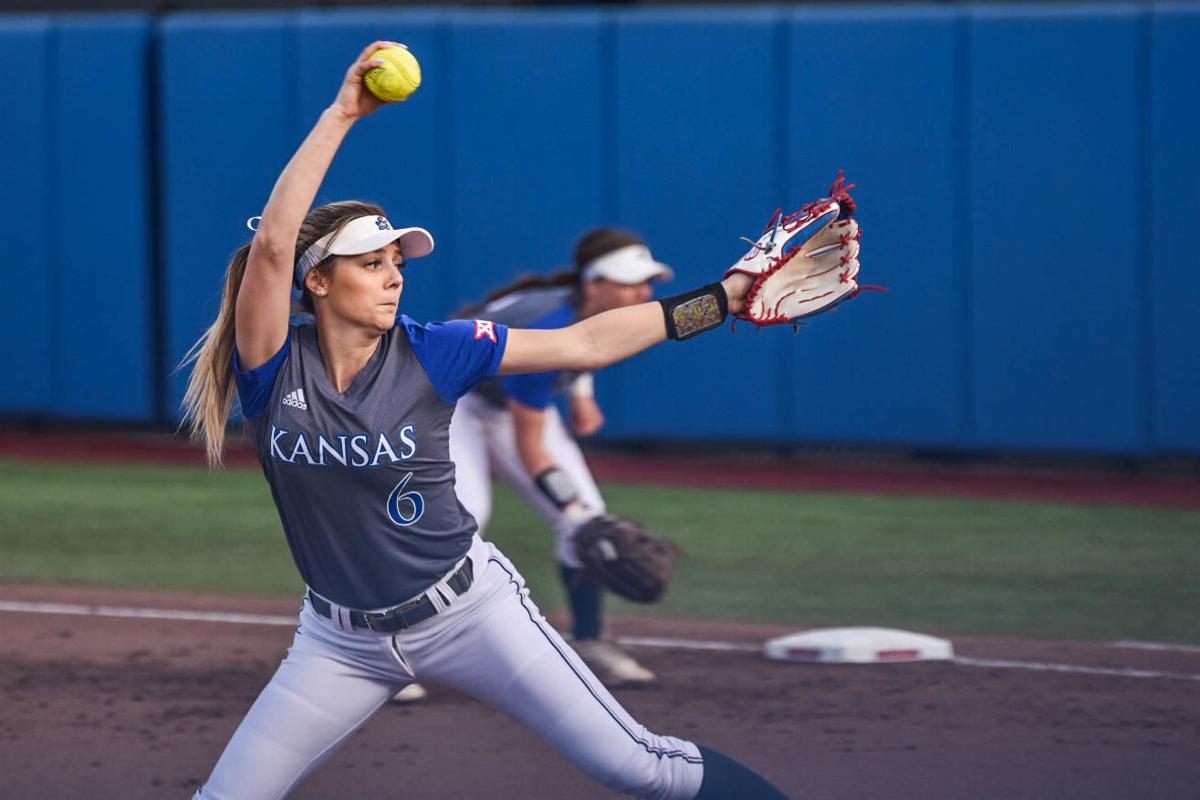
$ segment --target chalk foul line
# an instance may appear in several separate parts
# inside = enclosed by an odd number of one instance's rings
[[[1109,643],[1109,646],[1121,649],[1131,649],[1151,651],[1161,651],[1195,653],[1200,654],[1200,646],[1166,643],[1147,642],[1128,640],[1122,640]]]
[[[646,637],[617,637],[616,642],[622,646],[638,646],[707,651],[740,652],[761,652],[763,648],[759,645],[721,641],[676,639],[672,638]]]
[[[1055,663],[955,657],[954,664],[971,667],[1022,669],[1026,670],[1148,679],[1162,679],[1192,681],[1200,681],[1200,674],[1180,673],[1136,669],[1096,667]]]
[[[0,612],[25,613],[198,622],[207,622],[270,626],[295,627],[298,623],[297,616],[198,611],[77,604],[45,603],[18,601],[0,601]],[[958,656],[952,660],[956,665],[979,668],[1008,669],[1079,674],[1140,679],[1176,680],[1200,682],[1200,674],[1180,673],[1138,669],[1098,667],[1044,662],[975,658]],[[761,652],[762,646],[745,643],[710,640],[696,640],[656,637],[618,637],[617,642],[623,646],[649,647],[706,651],[752,653]],[[1147,650],[1200,651],[1200,647],[1126,641],[1112,642],[1111,647]]]
[[[285,626],[294,627],[298,625],[298,616],[287,616],[163,609],[50,603],[38,603],[15,601],[0,601],[0,611],[49,614],[185,621],[219,622],[239,624]]]

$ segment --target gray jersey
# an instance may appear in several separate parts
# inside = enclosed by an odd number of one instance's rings
[[[578,320],[579,289],[572,285],[568,286],[533,288],[510,293],[488,303],[477,315],[481,318],[515,328],[553,329],[569,326]],[[578,372],[555,372],[515,376],[503,379],[492,379],[482,384],[474,391],[495,406],[504,406],[510,396],[533,408],[545,408],[551,401],[552,396],[562,390],[577,378]]]
[[[369,610],[398,604],[431,586],[467,552],[477,525],[456,499],[454,469],[448,454],[448,429],[455,401],[478,382],[496,374],[508,332],[501,325],[463,321],[422,326],[404,317],[382,337],[379,347],[345,393],[337,393],[324,372],[314,326],[293,327],[288,342],[272,361],[248,373],[237,372],[244,413],[299,572],[315,592],[343,606]]]

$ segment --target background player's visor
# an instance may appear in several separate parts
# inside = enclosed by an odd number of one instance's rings
[[[628,284],[637,284],[651,279],[670,280],[675,276],[672,269],[654,259],[649,248],[641,244],[633,244],[615,250],[597,258],[588,264],[582,271],[582,278],[584,282],[603,278],[617,283]]]
[[[302,288],[308,272],[327,257],[333,255],[357,255],[378,250],[394,241],[398,241],[402,256],[406,261],[427,255],[435,249],[432,235],[425,229],[418,227],[394,229],[386,217],[376,215],[357,218],[348,222],[336,236],[329,234],[313,243],[305,252],[297,263],[295,270],[295,284]]]

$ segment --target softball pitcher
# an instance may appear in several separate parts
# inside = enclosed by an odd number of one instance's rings
[[[739,273],[682,296],[605,311],[561,329],[518,329],[485,320],[419,324],[396,313],[406,279],[401,268],[434,250],[434,238],[421,228],[394,228],[379,207],[351,200],[309,209],[335,153],[354,124],[384,104],[364,89],[362,74],[380,63],[369,55],[389,42],[375,42],[349,67],[339,92],[278,178],[251,243],[233,255],[218,317],[193,349],[194,368],[185,399],[186,418],[214,464],[221,462],[225,427],[236,392],[299,572],[308,586],[293,643],[281,665],[241,723],[196,798],[278,798],[287,795],[399,689],[417,679],[438,682],[468,693],[529,727],[597,781],[619,792],[647,798],[776,798],[784,796],[754,771],[720,753],[684,740],[652,733],[631,717],[541,615],[514,564],[477,534],[476,523],[455,495],[455,471],[449,455],[451,417],[460,398],[494,376],[601,369],[669,338],[684,338],[719,325],[729,311],[740,312],[753,277]],[[301,308],[315,317],[315,325],[289,327],[293,287],[302,291]]]
[[[594,398],[592,374],[553,371],[500,377],[483,382],[460,401],[452,419],[449,453],[455,466],[457,495],[483,533],[491,513],[491,474],[505,480],[547,519],[556,534],[556,557],[572,615],[572,646],[598,677],[609,687],[651,683],[656,676],[611,642],[602,639],[602,587],[582,569],[571,536],[581,523],[604,511],[606,506],[577,444],[561,418],[552,398],[561,390],[567,393],[571,426],[577,435],[593,435],[603,424],[603,414]],[[530,276],[490,293],[484,302],[465,313],[512,327],[546,329],[563,327],[612,309],[644,303],[652,297],[652,280],[670,280],[673,271],[655,260],[645,242],[633,233],[615,228],[600,228],[584,234],[575,246],[574,268],[546,276]]]

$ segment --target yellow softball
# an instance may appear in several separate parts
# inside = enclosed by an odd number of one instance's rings
[[[366,72],[364,76],[364,84],[376,97],[389,102],[405,101],[420,85],[422,78],[419,62],[405,47],[391,46],[375,51],[369,58],[374,59],[382,59],[385,63]]]

